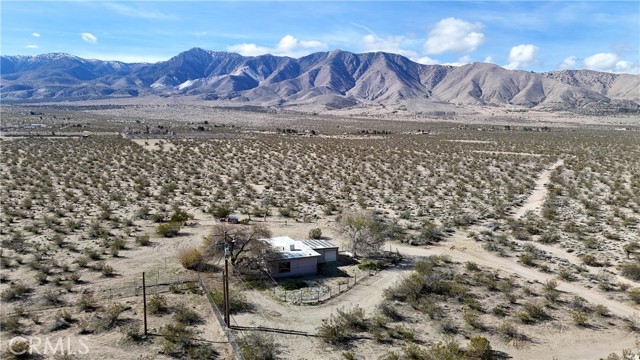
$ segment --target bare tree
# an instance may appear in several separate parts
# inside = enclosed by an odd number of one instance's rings
[[[366,254],[378,251],[384,243],[385,239],[382,234],[383,226],[381,221],[370,211],[361,211],[357,212],[344,212],[340,217],[338,224],[339,233],[347,238],[352,253],[354,257],[361,252]]]
[[[276,255],[274,251],[269,244],[259,240],[271,237],[271,231],[263,224],[255,224],[250,226],[238,225],[219,224],[214,226],[210,235],[203,238],[203,248],[206,259],[217,260],[224,258],[224,243],[233,243],[232,250],[229,257],[231,264],[235,265],[242,262],[253,263],[259,263],[263,261],[268,260]]]

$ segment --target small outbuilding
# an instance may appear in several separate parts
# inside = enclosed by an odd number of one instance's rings
[[[318,264],[336,262],[338,258],[339,247],[330,242],[325,240],[303,240],[302,243],[308,246],[321,255],[321,256],[318,260]]]

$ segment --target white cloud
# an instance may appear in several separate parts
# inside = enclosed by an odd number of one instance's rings
[[[82,40],[88,43],[94,44],[97,43],[97,39],[98,40],[96,36],[90,33],[86,32],[84,33],[82,33],[81,36]]]
[[[29,49],[37,49],[38,47],[37,45],[32,44],[24,46]]]
[[[598,53],[584,59],[584,68],[597,71],[620,73],[638,73],[640,67],[638,64],[634,64],[628,61],[619,59],[618,55],[613,53]]]
[[[246,43],[238,44],[227,47],[228,51],[236,52],[245,56],[255,56],[269,53],[275,55],[297,57],[308,55],[308,54],[326,49],[329,46],[323,42],[315,40],[300,40],[293,36],[288,34],[281,39],[276,46],[272,48],[260,46],[252,43]]]
[[[603,71],[608,71],[614,68],[618,60],[618,55],[611,53],[599,53],[588,57],[584,59],[584,64],[585,68],[592,70]]]
[[[443,64],[443,65],[458,66],[462,66],[473,62],[473,61],[470,56],[466,55],[459,58],[458,58],[456,62],[444,63]]]
[[[39,38],[41,35],[41,34],[37,32],[33,32],[32,35],[34,37],[35,37]]]
[[[484,34],[478,31],[485,26],[480,23],[472,23],[451,17],[440,20],[429,33],[428,38],[424,46],[424,50],[426,54],[439,54],[448,51],[452,51],[460,53],[466,53],[475,51],[485,40]]]
[[[227,47],[227,51],[235,52],[245,56],[256,56],[265,54],[270,53],[270,49],[265,47],[261,47],[251,43],[241,43],[243,44],[238,44]]]
[[[415,60],[412,61],[414,61],[421,64],[428,65],[434,65],[439,64],[439,61],[435,59],[433,59],[427,56],[423,56],[425,57],[421,57]]]
[[[576,56],[570,56],[566,58],[565,58],[561,64],[558,67],[559,70],[563,70],[574,69],[578,59]]]
[[[485,63],[494,63],[493,58],[491,56],[487,56],[483,61]]]
[[[504,67],[507,69],[514,70],[529,65],[536,63],[535,57],[539,49],[537,46],[529,44],[524,44],[522,45],[514,46],[510,51],[508,61],[509,59],[509,64]]]
[[[416,51],[407,50],[402,48],[402,45],[406,38],[402,36],[389,36],[382,38],[371,33],[366,35],[361,38],[360,47],[364,52],[375,52],[379,51],[398,54],[409,58],[414,61],[418,59]]]

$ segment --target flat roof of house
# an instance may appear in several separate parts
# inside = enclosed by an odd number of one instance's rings
[[[287,236],[281,237],[276,237],[269,239],[262,239],[266,242],[279,251],[284,259],[293,259],[311,257],[318,257],[322,255],[312,249],[312,248],[305,244],[301,241],[294,240]],[[290,249],[293,244],[293,250]]]
[[[336,249],[339,247],[338,246],[328,241],[324,240],[303,240],[301,242],[313,249]]]

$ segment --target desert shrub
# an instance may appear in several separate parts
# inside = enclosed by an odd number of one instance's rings
[[[0,295],[0,299],[4,301],[9,302],[19,300],[25,298],[31,291],[31,289],[24,285],[20,283],[16,282],[17,283],[10,284],[9,288],[5,289]]]
[[[379,271],[384,269],[384,266],[382,262],[378,261],[366,261],[358,265],[358,267],[361,270]]]
[[[168,324],[160,328],[160,334],[163,338],[162,347],[162,353],[169,355],[176,358],[201,359],[213,359],[218,358],[219,355],[216,350],[205,344],[196,343],[195,338],[197,334],[195,330],[189,328],[184,324],[178,323],[176,324]]]
[[[583,263],[586,265],[594,267],[598,267],[602,266],[602,265],[594,255],[590,254],[585,254],[580,257]]]
[[[209,211],[214,217],[219,218],[225,218],[232,213],[232,209],[228,207],[229,206],[223,204],[216,207],[210,207]]]
[[[482,336],[474,336],[470,341],[465,353],[465,357],[468,359],[481,360],[490,360],[495,358],[489,340]]]
[[[112,266],[111,266],[107,264],[102,264],[100,267],[100,271],[104,277],[111,277],[115,275],[115,271]]]
[[[253,310],[254,306],[247,299],[245,295],[241,292],[234,290],[230,289],[229,294],[229,309],[230,313],[234,314],[243,312],[247,312]],[[214,290],[211,293],[211,297],[214,302],[221,311],[224,311],[223,300],[223,295],[222,291]]]
[[[480,268],[477,263],[476,263],[472,261],[469,261],[465,263],[465,268],[469,271],[479,271],[480,269]]]
[[[576,309],[571,312],[571,315],[573,320],[576,325],[581,326],[586,326],[589,318],[589,314],[585,311],[579,310]]]
[[[286,279],[279,285],[285,290],[290,291],[305,288],[308,286],[306,282],[302,280],[289,278],[290,279]]]
[[[31,353],[30,348],[31,350],[31,345],[29,341],[25,339],[26,340],[21,340],[10,342],[9,344],[11,348],[6,350],[2,355],[2,358],[6,360],[12,360],[27,359],[34,358]]]
[[[143,234],[135,237],[135,241],[137,245],[142,246],[146,246],[150,244],[150,235],[148,234]]]
[[[84,311],[92,311],[98,308],[97,300],[89,293],[85,293],[80,296],[80,297],[76,302],[76,306],[79,310]]]
[[[556,243],[560,240],[560,236],[556,233],[548,232],[550,233],[545,233],[539,237],[539,242],[546,244],[551,244]]]
[[[469,309],[464,309],[463,312],[462,317],[465,322],[472,327],[478,329],[483,329],[484,325],[481,321],[479,312]]]
[[[377,307],[378,311],[383,315],[393,321],[400,321],[404,318],[396,308],[394,305],[387,301],[382,301]]]
[[[155,315],[165,313],[169,310],[166,298],[162,295],[158,294],[154,294],[150,299],[147,305],[148,310],[150,314]]]
[[[599,304],[594,306],[593,310],[596,314],[600,316],[605,317],[609,316],[609,310],[605,305]]]
[[[125,344],[136,343],[142,342],[145,338],[140,325],[138,322],[134,322],[121,326],[120,331],[122,335],[120,342]]]
[[[247,360],[270,360],[279,358],[279,354],[281,353],[280,346],[274,341],[273,337],[258,333],[253,332],[246,335],[238,342],[243,358]]]
[[[620,265],[621,274],[626,277],[632,280],[639,281],[640,281],[640,263],[636,262],[625,262]]]
[[[200,250],[196,247],[186,247],[178,250],[178,258],[182,266],[187,269],[191,270],[195,270],[202,269],[206,262]]]
[[[628,293],[630,300],[631,300],[637,304],[640,304],[640,288],[634,288],[630,290],[629,291],[629,295]]]
[[[512,322],[505,321],[500,324],[496,329],[498,334],[502,337],[507,340],[511,340],[519,338],[520,336],[519,330],[517,328]]]
[[[178,209],[170,216],[169,221],[170,222],[180,223],[181,224],[185,222],[194,218],[194,216],[181,209]]]
[[[5,316],[0,319],[0,331],[5,332],[12,334],[20,334],[24,329],[23,325],[20,322],[20,315],[13,315],[11,316]]]
[[[322,324],[318,327],[317,332],[317,336],[322,340],[327,343],[335,345],[343,345],[349,342],[351,339],[350,333],[345,325],[338,317],[331,313],[330,318],[322,320]]]
[[[64,304],[64,300],[61,298],[61,294],[58,291],[54,290],[47,290],[42,296],[42,298],[45,304],[50,305],[60,305]]]
[[[441,333],[451,335],[459,333],[460,330],[458,326],[455,321],[454,321],[450,318],[446,318],[442,319],[439,325],[439,329]]]
[[[319,228],[314,228],[309,231],[309,235],[308,233],[310,239],[320,239],[322,236],[322,230]]]
[[[170,238],[168,237],[173,237],[177,235],[178,234],[180,230],[182,225],[178,222],[166,222],[168,223],[159,224],[156,228],[156,233],[160,236]]]
[[[367,322],[365,318],[365,311],[357,305],[350,310],[338,309],[336,314],[331,314],[329,318],[322,320],[322,324],[318,329],[317,335],[325,342],[335,345],[343,345],[349,342],[355,332],[364,331],[367,329]]]
[[[518,256],[518,261],[524,265],[529,266],[534,266],[536,265],[534,261],[534,256],[530,254],[525,254]]]
[[[184,304],[178,304],[174,310],[173,319],[178,323],[189,325],[201,323],[202,319],[200,315],[196,312],[190,309]]]

